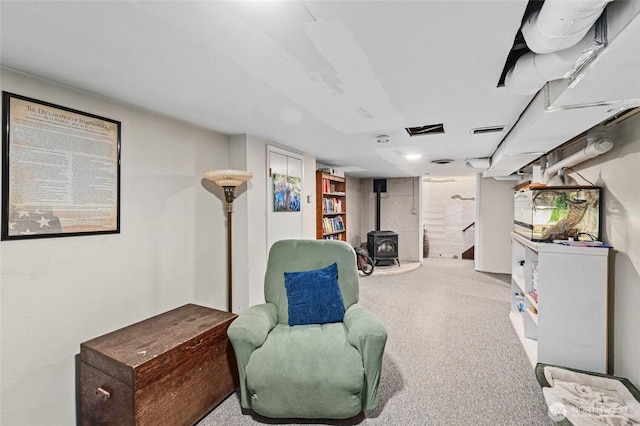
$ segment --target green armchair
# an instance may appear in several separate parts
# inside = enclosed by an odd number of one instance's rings
[[[266,417],[275,418],[310,418],[343,419],[355,416],[363,410],[373,410],[378,400],[377,392],[387,332],[383,324],[374,314],[357,304],[359,295],[358,275],[353,247],[344,242],[327,240],[283,240],[275,243],[270,250],[264,286],[266,303],[251,307],[240,314],[227,331],[235,353],[240,378],[241,406]],[[344,321],[324,324],[289,325],[289,309],[284,273],[316,270],[336,262],[338,269],[338,283],[344,306]]]

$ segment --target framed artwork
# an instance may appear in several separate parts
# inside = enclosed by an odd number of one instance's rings
[[[110,119],[14,94],[3,91],[2,190],[2,210],[1,239],[6,240],[85,235],[120,232],[120,147],[121,123]]]
[[[274,173],[273,176],[274,212],[299,212],[301,209],[301,178],[297,177]]]

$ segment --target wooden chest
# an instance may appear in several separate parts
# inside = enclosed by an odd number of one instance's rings
[[[80,355],[81,409],[81,421],[83,425],[193,425],[235,390],[238,385],[237,371],[234,353],[227,337],[227,328],[237,315],[192,304],[189,304],[86,342],[82,343]]]

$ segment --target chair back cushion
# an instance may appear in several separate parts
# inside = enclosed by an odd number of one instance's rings
[[[341,293],[338,282],[338,273],[337,262],[327,267],[311,271],[297,272],[285,272],[285,286],[288,304],[288,325],[326,324],[334,322],[343,322],[345,310]]]
[[[345,310],[353,304],[358,302],[359,295],[357,267],[353,248],[345,242],[333,240],[283,240],[275,242],[270,250],[266,273],[264,290],[266,302],[275,304],[278,309],[278,324],[288,324],[288,303],[284,273],[293,272],[310,271],[325,268],[336,262],[338,267],[338,282]]]

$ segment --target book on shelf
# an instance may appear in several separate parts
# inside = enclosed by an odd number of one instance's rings
[[[328,240],[339,240],[340,238],[338,234],[331,234],[333,235],[329,235],[323,236],[323,239]]]
[[[328,179],[323,179],[322,182],[322,192],[326,194],[334,194],[340,196],[344,196],[347,194],[343,191],[338,191],[338,186],[334,183],[333,183]]]
[[[323,218],[323,233],[327,234],[328,233],[332,233],[337,232],[344,231],[344,223],[341,216],[336,217],[328,218]]]
[[[325,193],[329,193],[330,191],[330,181],[326,179],[323,179],[322,182],[322,191]]]
[[[342,202],[340,199],[332,198],[326,198],[323,200],[324,206],[323,212],[326,213],[340,213],[343,211],[342,208]]]
[[[328,213],[332,212],[333,208],[333,203],[332,199],[326,198],[324,199],[323,200],[324,205],[323,207],[323,211],[324,213]]]

